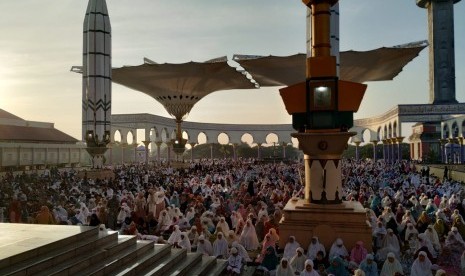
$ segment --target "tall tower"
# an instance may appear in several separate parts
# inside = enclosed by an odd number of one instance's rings
[[[456,97],[455,82],[454,25],[454,18],[453,5],[461,0],[416,0],[416,3],[419,7],[428,9],[429,46],[429,79],[430,95],[429,104],[448,104],[457,103]]]
[[[112,74],[111,59],[111,27],[105,0],[89,0],[83,26],[83,58],[82,75],[83,79],[82,92],[82,138],[87,144],[87,150],[92,158],[92,164],[93,168],[101,168],[103,165],[103,155],[107,149],[106,146],[110,141],[111,107],[111,88],[112,82],[111,78]]]

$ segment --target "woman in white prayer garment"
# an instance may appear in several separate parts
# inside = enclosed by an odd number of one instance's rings
[[[290,263],[296,275],[298,275],[304,270],[305,266],[305,262],[307,259],[305,255],[304,256],[304,252],[303,248],[299,247],[300,248],[297,248],[295,253],[293,257],[291,258]]]
[[[387,258],[384,263],[381,271],[380,276],[393,276],[397,274],[395,273],[400,273],[400,275],[404,275],[401,263],[395,258],[395,254],[391,252],[387,254]]]
[[[432,264],[430,260],[428,258],[426,252],[422,251],[420,251],[417,258],[416,259],[413,263],[410,274],[412,276],[432,276]]]
[[[160,213],[158,220],[159,224],[158,225],[161,232],[168,230],[171,225],[171,219],[166,210],[162,210]]]
[[[197,248],[196,252],[200,253],[207,256],[212,256],[213,254],[213,248],[211,243],[207,238],[206,240],[204,235],[200,235],[198,239]]]
[[[283,254],[283,258],[285,258],[289,260],[293,257],[296,251],[296,249],[300,247],[300,244],[295,240],[295,236],[289,236],[289,241],[286,243]]]
[[[214,241],[213,246],[213,256],[215,256],[222,259],[227,259],[228,257],[228,244],[226,240],[223,236],[223,233],[221,232],[220,231],[217,235],[217,239]]]
[[[181,232],[178,225],[176,225],[175,224],[174,229],[167,241],[167,243],[173,245],[179,241],[180,240]]]
[[[245,250],[255,250],[259,247],[259,243],[255,228],[251,220],[249,219],[248,219],[245,226],[244,227],[239,240],[242,245],[247,249]]]
[[[177,246],[183,249],[186,249],[188,253],[191,252],[191,244],[188,238],[186,232],[182,232],[180,236],[180,238],[177,243]]]
[[[338,256],[343,259],[347,258],[349,255],[349,254],[346,248],[343,243],[343,241],[341,238],[337,238],[333,243],[329,252],[329,258],[331,259],[336,256]]]
[[[396,258],[400,258],[400,243],[398,238],[394,233],[392,229],[387,229],[387,234],[384,239],[382,248],[378,250],[377,255],[378,259],[381,260],[385,260],[389,252],[395,254]]]
[[[326,251],[324,245],[320,243],[318,238],[317,236],[313,236],[310,243],[308,247],[307,253],[307,257],[312,260],[315,260],[318,252],[321,251],[324,253],[324,258],[326,255]]]
[[[199,236],[197,229],[196,225],[192,226],[190,230],[187,231],[187,238],[190,240],[192,247],[196,248],[194,247],[197,245]]]
[[[228,233],[230,229],[228,224],[225,220],[225,217],[220,217],[220,219],[216,226],[217,227],[221,227],[222,231],[224,234]]]
[[[428,226],[425,232],[423,233],[427,236],[425,237],[430,240],[433,246],[433,247],[436,252],[440,252],[441,248],[441,246],[438,235],[433,225],[428,225]]]
[[[280,262],[276,270],[276,275],[283,276],[293,276],[295,275],[292,268],[289,263],[288,259],[284,257],[283,257]]]
[[[319,276],[319,273],[314,269],[314,265],[312,260],[309,259],[305,261],[305,268],[301,273],[300,275],[303,276]]]

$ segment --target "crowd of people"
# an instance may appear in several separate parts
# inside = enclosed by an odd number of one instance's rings
[[[279,225],[283,208],[289,199],[304,197],[303,177],[303,162],[285,163],[261,163],[250,159],[224,160],[203,160],[192,164],[187,168],[175,169],[167,165],[129,164],[110,168],[114,173],[114,178],[94,180],[79,176],[77,171],[46,170],[41,173],[6,174],[1,180],[0,207],[0,220],[15,223],[30,223],[98,226],[102,229],[112,229],[126,235],[136,235],[140,239],[147,239],[228,260],[227,273],[240,274],[247,266],[256,266],[258,271],[267,275],[364,275],[368,276],[417,275],[465,275],[465,194],[461,183],[431,175],[427,166],[417,170],[415,164],[405,161],[389,165],[383,161],[345,159],[342,163],[343,199],[357,201],[365,207],[367,224],[372,230],[372,244],[357,243],[353,248],[346,248],[342,239],[336,239],[330,248],[325,248],[314,235],[309,244],[302,244],[293,236],[289,237],[284,248],[279,247]]]

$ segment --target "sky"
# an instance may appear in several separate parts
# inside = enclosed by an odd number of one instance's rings
[[[144,56],[159,63],[182,63],[190,61],[203,61],[226,55],[231,59],[233,54],[274,55],[284,56],[305,52],[305,7],[300,0],[236,0],[232,1],[222,0],[107,0],[112,28],[112,58],[113,67],[142,64]],[[79,140],[81,133],[81,76],[69,71],[72,65],[82,65],[82,27],[88,0],[17,0],[0,2],[0,9],[3,13],[0,19],[0,108],[27,120],[55,123],[55,127]],[[424,40],[428,38],[427,11],[416,6],[415,0],[340,0],[340,51],[354,50],[360,51]],[[291,123],[291,116],[286,112],[277,87],[252,90],[232,90],[215,92],[207,96],[194,106],[186,120],[199,122],[244,124],[248,123],[279,124]],[[428,103],[428,49],[424,49],[393,81],[368,82],[368,88],[359,110],[355,115],[356,119],[378,115],[400,104]],[[154,99],[144,94],[113,83],[112,92],[112,114],[147,113],[169,117],[163,106]],[[463,103],[465,98],[465,0],[454,5],[455,18],[456,98]],[[401,133],[408,136],[409,126],[404,126]]]

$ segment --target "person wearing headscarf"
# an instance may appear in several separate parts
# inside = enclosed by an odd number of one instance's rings
[[[447,276],[447,274],[445,270],[441,269],[439,269],[438,271],[437,269],[435,276]],[[461,276],[463,275],[461,274],[460,274]]]
[[[236,241],[235,241],[231,243],[231,248],[233,248],[233,247],[237,249],[239,254],[245,262],[252,262],[252,261],[246,249],[240,244]]]
[[[404,241],[408,241],[411,235],[415,235],[415,238],[419,234],[417,229],[416,229],[412,223],[408,223],[407,226],[407,228],[405,230],[405,234]]]
[[[225,221],[225,217],[220,217],[220,219],[216,226],[221,228],[224,234],[226,235],[230,230],[228,223]]]
[[[427,229],[424,233],[425,234],[427,239],[431,241],[432,244],[434,249],[436,252],[440,252],[441,248],[441,243],[440,245],[439,237],[433,225],[429,225]]]
[[[159,212],[158,223],[159,231],[162,232],[166,231],[170,228],[171,224],[171,219],[167,211],[165,210],[163,210]],[[157,210],[158,212],[158,208],[157,206]]]
[[[229,255],[227,263],[228,263],[227,267],[226,269],[229,274],[236,275],[240,275],[242,267],[242,258],[240,254],[238,254],[238,251],[234,246],[230,251],[231,254]]]
[[[204,235],[200,235],[198,239],[197,247],[196,252],[208,256],[212,256],[213,254],[213,248],[211,242],[207,239],[205,239]]]
[[[309,259],[307,260],[306,260],[304,264],[305,268],[304,269],[301,273],[300,275],[303,276],[320,276],[320,275],[314,267],[313,261]]]
[[[392,276],[396,274],[396,273],[400,273],[400,275],[404,275],[403,269],[401,264],[396,258],[394,253],[391,252],[387,254],[387,258],[384,263],[381,271],[380,276]]]
[[[179,239],[177,243],[177,245],[179,248],[186,249],[188,253],[191,252],[191,244],[187,236],[186,232],[182,232]]]
[[[295,275],[291,267],[287,258],[283,257],[280,262],[276,270],[276,275],[283,276],[293,276]]]
[[[356,269],[354,272],[354,276],[366,276],[365,272],[361,269]]]
[[[173,231],[167,241],[169,245],[170,244],[172,245],[176,244],[179,240],[182,232],[180,230],[178,225],[175,225]]]
[[[364,271],[366,276],[378,276],[378,268],[376,263],[374,260],[374,256],[371,254],[367,254],[366,258],[360,263],[359,269],[363,270]]]
[[[247,250],[255,250],[259,247],[259,243],[257,235],[255,231],[255,227],[250,219],[248,219],[245,226],[244,227],[240,236],[239,243],[243,245],[246,249]]]
[[[308,247],[307,253],[307,257],[312,260],[315,260],[318,252],[321,251],[324,253],[324,258],[326,254],[326,253],[324,245],[320,243],[318,238],[317,236],[313,236],[310,243]]]
[[[448,235],[445,242],[441,253],[438,257],[437,264],[443,267],[450,267],[454,269],[458,273],[460,270],[461,261],[464,257],[462,252],[465,252],[465,245],[456,239],[456,234],[455,236],[452,230]]]
[[[35,222],[38,224],[55,224],[55,220],[54,217],[51,212],[50,212],[48,207],[44,205],[41,208],[35,219]]]
[[[422,233],[418,235],[418,241],[417,246],[415,252],[417,253],[421,251],[423,251],[427,253],[429,257],[430,258],[434,258],[436,257],[436,253],[431,242],[427,237],[425,233]]]
[[[398,238],[394,233],[392,229],[387,229],[387,234],[384,239],[382,248],[378,250],[377,255],[379,260],[385,260],[387,256],[388,253],[390,252],[394,253],[396,257],[400,257],[400,243]]]
[[[290,264],[293,270],[296,275],[300,275],[297,273],[301,273],[304,270],[305,266],[306,257],[305,257],[303,248],[299,247],[300,248],[297,248],[294,255],[290,260]]]
[[[228,245],[231,246],[234,241],[239,242],[239,237],[237,237],[234,231],[235,230],[229,230],[229,232],[227,234],[226,238],[228,242]]]
[[[289,236],[289,241],[286,243],[283,254],[283,257],[289,260],[290,259],[293,257],[296,251],[296,249],[300,247],[300,244],[296,241],[295,240],[295,236]]]
[[[413,276],[432,276],[432,264],[430,260],[428,258],[426,252],[422,251],[420,251],[417,258],[416,259],[412,265],[410,275]]]
[[[279,263],[277,254],[274,246],[268,246],[268,248],[266,248],[265,253],[263,259],[257,269],[262,270],[266,272],[273,272],[275,271],[278,264]]]
[[[337,238],[333,243],[329,252],[329,259],[333,260],[333,257],[338,256],[342,258],[343,259],[347,258],[349,255],[349,254],[346,248],[343,243],[343,241],[341,238]]]
[[[213,246],[213,255],[219,258],[225,259],[228,258],[228,244],[226,240],[223,236],[223,233],[221,232],[220,231],[217,235],[217,239],[214,241]]]
[[[365,259],[368,252],[367,251],[363,244],[363,241],[357,241],[355,246],[352,249],[350,255],[350,261],[354,262],[358,265]]]
[[[279,241],[279,236],[275,228],[270,228],[268,232],[269,235],[270,233],[271,239],[274,243],[280,242]]]
[[[331,259],[330,265],[326,271],[329,273],[327,274],[331,273],[338,276],[349,276],[349,273],[345,267],[345,265],[344,261],[340,256],[336,255],[334,255]]]
[[[262,243],[261,252],[257,257],[256,262],[261,263],[268,247],[270,246],[275,247],[275,243],[271,240],[271,236],[268,234],[266,234],[264,239]]]

